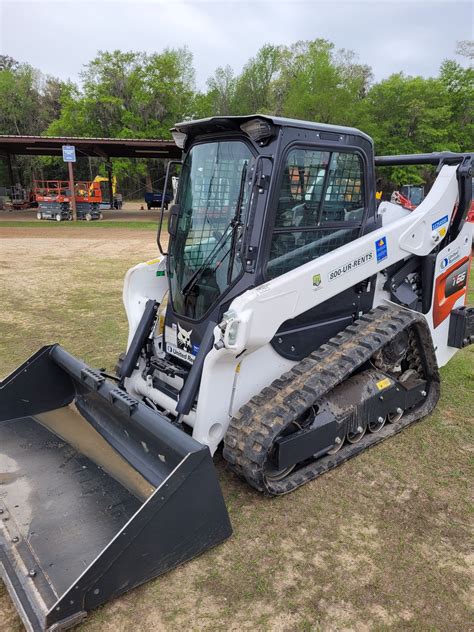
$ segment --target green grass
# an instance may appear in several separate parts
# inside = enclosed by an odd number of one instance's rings
[[[343,630],[463,632],[473,628],[469,592],[472,563],[469,549],[472,508],[470,493],[474,471],[472,460],[474,393],[474,345],[458,353],[442,371],[442,396],[434,413],[395,437],[289,495],[276,499],[263,498],[229,472],[220,456],[215,460],[234,531],[233,537],[215,549],[92,613],[80,627],[80,632],[102,632],[106,630],[206,630],[210,631],[244,630],[325,632]],[[153,234],[149,233],[136,253],[136,240],[121,239],[117,250],[110,239],[99,245],[91,238],[89,250],[71,240],[67,253],[59,247],[45,253],[39,240],[5,239],[0,255],[0,303],[5,307],[0,314],[0,375],[5,375],[41,345],[59,340],[69,351],[95,366],[112,368],[126,341],[127,325],[121,301],[122,278],[129,266],[152,257],[156,249]],[[0,609],[5,632],[19,631],[21,626],[4,588],[0,587]],[[474,277],[471,273],[470,301],[474,302]]]
[[[147,230],[157,230],[157,221],[120,221],[110,220],[85,222],[87,221],[69,222],[43,221],[22,221],[6,220],[0,222],[0,228],[6,228],[10,227],[17,228],[34,228],[41,229],[45,227],[55,227],[59,229],[72,230],[79,228],[95,229],[96,228],[105,228],[110,229],[119,228]],[[163,230],[166,230],[166,221],[163,225]]]

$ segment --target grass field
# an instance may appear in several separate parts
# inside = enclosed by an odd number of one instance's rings
[[[474,346],[460,352],[442,371],[442,398],[434,414],[385,443],[288,496],[271,500],[263,498],[234,477],[220,460],[217,464],[235,535],[223,545],[96,611],[80,626],[81,631],[269,630],[284,631],[462,631],[473,630],[472,479],[472,440],[474,400]],[[80,226],[71,231],[50,225],[48,230],[26,226],[7,228],[0,228],[0,376],[5,376],[41,345],[57,341],[92,365],[112,367],[126,340],[127,327],[121,301],[122,280],[128,266],[156,256],[155,234],[151,230],[127,231]],[[0,628],[5,632],[23,629],[5,589],[0,583]]]
[[[67,223],[51,221],[6,220],[2,219],[0,222],[0,228],[31,228],[35,230],[47,230],[52,228],[56,230],[66,231],[67,230],[93,230],[125,228],[133,230],[136,229],[157,231],[157,221],[126,221],[114,220],[85,222],[85,221]],[[166,227],[166,222],[163,226]]]

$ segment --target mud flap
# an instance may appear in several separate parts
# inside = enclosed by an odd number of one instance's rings
[[[112,382],[69,354],[57,344],[41,349],[0,384],[0,573],[28,630],[59,630],[75,625],[93,608],[213,547],[231,535],[231,526],[209,449],[172,425],[160,414],[131,397]]]

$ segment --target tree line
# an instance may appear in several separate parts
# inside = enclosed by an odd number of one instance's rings
[[[58,135],[130,138],[170,138],[170,128],[179,120],[217,115],[246,114],[258,112],[327,123],[355,126],[372,136],[377,154],[412,153],[444,150],[465,151],[474,149],[474,69],[472,63],[463,65],[452,59],[443,61],[436,77],[407,76],[402,71],[376,82],[371,67],[361,63],[353,51],[337,48],[328,40],[299,41],[290,46],[264,45],[237,74],[230,66],[217,68],[202,91],[196,88],[192,53],[186,48],[165,49],[162,53],[128,52],[101,52],[84,67],[78,84],[44,75],[28,64],[22,64],[7,56],[0,56],[0,134]],[[113,167],[123,193],[131,197],[141,197],[143,186],[159,186],[163,173],[162,161],[138,159],[113,159]],[[36,177],[63,178],[64,165],[56,158],[17,157],[18,174],[22,173],[24,183]],[[394,186],[410,181],[416,183],[431,178],[431,173],[414,168],[392,169],[387,177]],[[84,178],[106,171],[101,159],[78,161],[79,177]],[[456,52],[471,61],[474,57],[474,41],[459,42]]]

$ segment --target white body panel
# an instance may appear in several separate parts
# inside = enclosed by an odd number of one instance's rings
[[[389,202],[382,202],[378,208],[378,215],[382,217],[383,227],[399,219],[401,219],[410,215],[412,211],[409,210],[400,205]]]
[[[363,281],[377,273],[374,303],[379,304],[387,300],[389,295],[382,287],[385,278],[382,271],[389,266],[413,255],[425,256],[430,253],[444,236],[457,201],[458,189],[456,167],[444,166],[425,200],[412,213],[392,203],[384,203],[378,208],[383,219],[383,227],[241,295],[234,300],[225,318],[226,324],[224,332],[217,326],[214,331],[215,341],[220,343],[219,348],[213,347],[205,359],[197,406],[185,421],[193,427],[193,437],[210,448],[213,453],[227,430],[230,419],[240,407],[295,364],[279,356],[269,343],[282,323],[337,295],[345,289]],[[164,270],[164,260],[158,263],[140,264],[127,273],[124,300],[130,325],[129,344],[148,298],[160,300],[167,288],[167,277],[156,278],[156,270]],[[137,370],[127,382],[134,392],[147,396],[158,404],[171,410],[172,400],[146,383]],[[440,366],[448,361],[455,351],[447,346],[447,331],[449,318],[434,331],[431,312],[426,317],[432,331]],[[462,253],[470,247],[470,226],[466,224],[458,239],[447,248],[462,248]],[[445,254],[439,253],[435,275],[439,275],[439,263]],[[312,286],[317,274],[321,282]],[[380,239],[384,244],[380,250]]]
[[[124,281],[123,294],[123,301],[129,325],[129,333],[127,347],[128,348],[145,309],[146,302],[150,299],[161,301],[168,288],[165,265],[166,261],[166,257],[160,257],[144,263],[140,263],[127,271]]]
[[[207,445],[213,453],[224,436],[231,418],[241,407],[264,388],[292,367],[296,363],[285,359],[277,354],[269,343],[261,348],[237,358],[214,348],[207,355],[202,376],[196,413],[196,418],[193,428],[193,437],[200,442]]]
[[[456,167],[444,166],[425,200],[410,214],[289,272],[255,289],[249,290],[234,300],[229,311],[233,313],[232,320],[237,333],[235,342],[229,342],[230,321],[224,339],[227,350],[237,355],[245,349],[253,350],[269,342],[282,323],[335,296],[348,287],[352,287],[374,274],[412,255],[425,256],[430,253],[443,236],[439,229],[433,229],[434,225],[446,218],[440,229],[446,229],[449,225],[458,194]],[[376,244],[382,239],[386,239],[387,256],[377,262]],[[320,274],[321,283],[313,290],[313,276]]]

